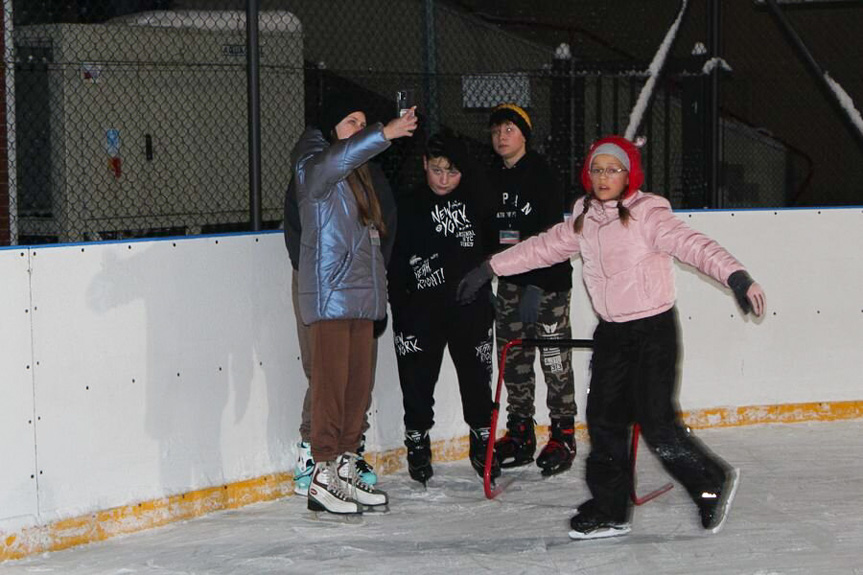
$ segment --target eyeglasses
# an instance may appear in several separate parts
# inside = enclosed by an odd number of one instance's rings
[[[605,174],[610,177],[616,176],[628,171],[624,168],[616,167],[608,167],[606,168],[590,168],[589,172],[592,177],[599,177]]]

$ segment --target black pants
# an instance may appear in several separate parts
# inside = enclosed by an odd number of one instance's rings
[[[493,311],[489,293],[482,292],[473,303],[463,306],[453,301],[413,301],[408,305],[393,307],[393,327],[400,383],[403,395],[405,429],[428,430],[434,425],[434,391],[439,375],[444,349],[448,346],[457,374],[465,422],[472,428],[489,426],[491,414],[492,335]]]
[[[672,309],[655,316],[624,323],[600,322],[595,331],[591,383],[588,395],[587,410],[588,429],[591,440],[591,452],[587,461],[587,483],[598,509],[613,519],[623,521],[629,517],[632,480],[629,452],[630,427],[635,422],[640,423],[642,436],[668,472],[683,485],[694,501],[704,491],[713,491],[722,485],[728,465],[695,438],[679,419],[677,399],[678,363],[678,323],[676,309]]]

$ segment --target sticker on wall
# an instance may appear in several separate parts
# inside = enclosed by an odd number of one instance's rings
[[[100,83],[102,72],[102,65],[97,63],[93,63],[83,62],[80,67],[81,79],[86,83]]]
[[[120,156],[121,140],[119,129],[108,129],[106,132],[106,151],[109,158],[108,166],[115,179],[119,180],[122,175],[122,160]]]

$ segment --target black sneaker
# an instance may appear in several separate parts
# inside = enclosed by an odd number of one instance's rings
[[[481,478],[484,478],[484,472],[489,439],[490,435],[490,427],[482,428],[471,428],[469,439],[470,440],[469,449],[470,462],[475,470]],[[490,473],[491,479],[494,479],[500,475],[500,466],[496,456],[492,462]]]
[[[510,415],[508,418],[506,435],[495,443],[495,452],[501,468],[507,468],[525,465],[533,461],[536,448],[536,440],[533,419]]]
[[[631,530],[631,525],[629,521],[614,521],[597,510],[593,500],[590,500],[580,506],[576,515],[571,518],[570,523],[571,529],[568,534],[571,539],[576,540],[599,539],[627,535]]]
[[[576,454],[576,448],[574,430],[574,417],[552,419],[550,431],[550,439],[541,451],[537,459],[537,464],[542,470],[542,475],[547,477],[570,469]]]
[[[698,503],[701,518],[702,526],[713,533],[718,533],[723,527],[734,498],[739,482],[740,473],[739,469],[733,469],[726,474],[726,478],[721,488],[715,492],[703,492]]]
[[[408,470],[411,478],[424,484],[434,475],[433,468],[431,462],[432,455],[430,445],[428,430],[406,430],[404,443],[407,449],[407,454]]]

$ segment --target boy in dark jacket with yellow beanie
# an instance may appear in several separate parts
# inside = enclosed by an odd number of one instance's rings
[[[528,148],[533,128],[529,114],[518,105],[507,103],[493,109],[489,122],[492,144],[498,157],[490,172],[490,186],[493,193],[489,252],[494,253],[542,232],[563,220],[566,207],[563,192],[544,158]],[[572,269],[569,261],[498,280],[496,302],[496,334],[498,353],[509,340],[520,338],[571,338],[571,330],[569,321]],[[575,455],[574,421],[576,408],[570,350],[566,348],[540,348],[540,361],[547,385],[547,403],[551,420],[551,437],[536,461],[546,476],[570,469]],[[495,448],[502,467],[521,466],[533,461],[536,445],[534,427],[535,399],[534,348],[514,347],[508,353],[504,377],[508,398],[507,433],[496,444]]]

